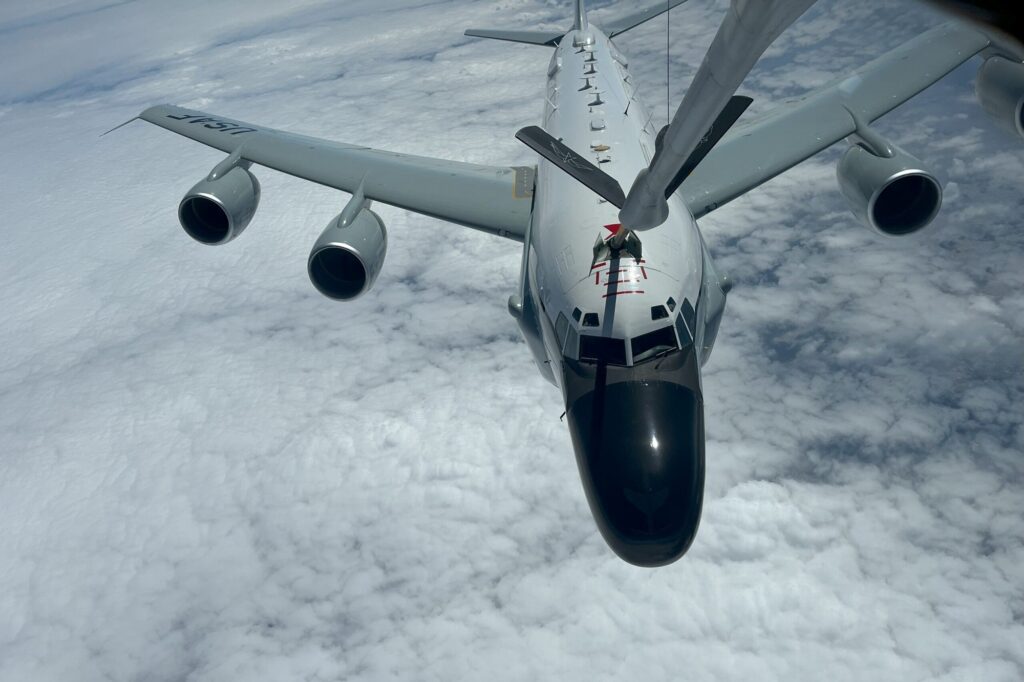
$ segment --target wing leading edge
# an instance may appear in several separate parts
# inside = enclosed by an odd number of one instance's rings
[[[257,126],[227,118],[170,105],[158,105],[145,110],[139,118],[229,154],[239,150],[242,159],[307,180],[352,193],[362,184],[366,198],[518,241],[523,241],[532,209],[534,170],[528,167],[494,167],[383,151],[310,137]]]
[[[808,95],[775,108],[760,118],[740,126],[725,136],[683,183],[679,191],[696,218],[700,218],[857,131],[857,118],[864,124],[872,122],[908,100],[990,45],[990,41],[984,34],[951,22],[931,30],[882,56],[850,74]]]

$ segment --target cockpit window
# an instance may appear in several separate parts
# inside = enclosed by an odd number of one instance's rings
[[[676,306],[676,302],[674,298],[670,297],[667,301],[667,305],[669,310],[671,311],[675,311]]]
[[[564,344],[568,327],[568,321],[565,315],[560,312],[557,317],[555,329],[558,345],[561,348]]]
[[[668,311],[663,304],[656,306],[651,306],[651,320],[657,320],[666,318],[670,315]]]
[[[578,359],[578,347],[579,335],[574,327],[570,327],[563,350],[563,354],[568,357],[575,359]]]
[[[577,307],[573,309],[572,314],[573,319],[577,322],[579,322],[581,318],[582,313],[580,309]]]
[[[579,341],[579,358],[584,361],[603,362],[619,365],[626,365],[625,340],[592,335],[581,335]]]
[[[693,340],[686,326],[682,314],[675,319],[675,326],[680,344],[684,347],[693,343]]]
[[[678,348],[676,337],[672,325],[632,338],[633,364],[652,358],[662,352],[674,350]]]
[[[583,327],[598,327],[600,323],[599,322],[599,317],[597,313],[586,313],[583,317]]]
[[[681,313],[691,334],[695,333],[695,311],[693,306],[688,299],[684,299]]]

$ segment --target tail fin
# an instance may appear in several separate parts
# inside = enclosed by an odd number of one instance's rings
[[[465,36],[477,37],[553,47],[557,46],[564,36],[564,32],[547,31],[484,29],[469,29],[465,31]]]
[[[660,2],[656,2],[644,8],[608,21],[602,22],[602,26],[608,37],[614,37],[664,13],[687,0],[663,0]],[[583,0],[577,0],[577,13],[582,4]]]

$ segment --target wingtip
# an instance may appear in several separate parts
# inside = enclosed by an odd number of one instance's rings
[[[107,135],[131,123],[140,118],[139,116],[136,116],[108,130],[99,136],[102,137]]]

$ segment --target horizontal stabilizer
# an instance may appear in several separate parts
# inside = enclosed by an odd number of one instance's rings
[[[557,46],[563,37],[565,32],[549,31],[515,30],[469,29],[464,32],[466,36],[485,38],[529,44],[553,47]]]
[[[599,23],[609,37],[613,37],[631,29],[685,2],[687,0],[668,0],[668,2],[656,2],[646,7],[628,14]]]
[[[618,208],[625,202],[625,195],[619,183],[609,175],[588,161],[538,126],[529,126],[521,129],[516,133],[516,137],[544,158]]]

